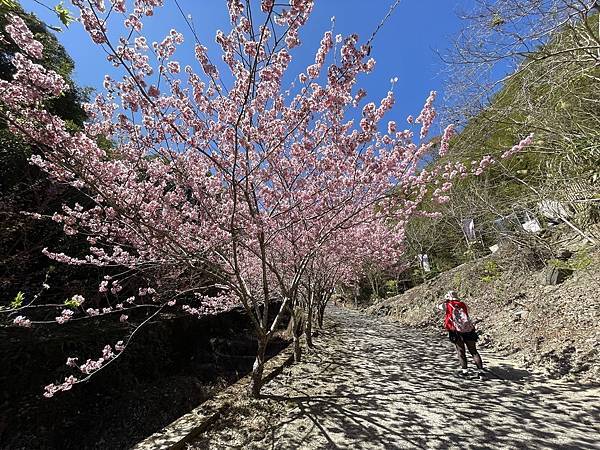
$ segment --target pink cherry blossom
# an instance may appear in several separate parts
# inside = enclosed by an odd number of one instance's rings
[[[108,290],[108,286],[109,282],[107,280],[103,280],[100,284],[98,290],[100,292],[107,292]]]
[[[508,158],[512,156],[516,153],[521,151],[526,147],[532,144],[534,135],[532,134],[531,134],[525,138],[518,143],[509,150],[508,150],[502,154],[502,159]]]
[[[13,320],[13,324],[14,324],[21,327],[30,328],[31,326],[31,320],[26,318],[25,316],[19,315]]]
[[[78,358],[68,357],[67,360],[66,365],[70,367],[77,367],[77,362]]]
[[[16,15],[10,14],[8,17],[8,25],[6,26],[6,30],[15,43],[29,56],[34,58],[41,59],[42,57],[43,47],[41,43],[35,39],[33,33],[28,28],[23,19]]]
[[[50,384],[45,387],[45,391],[43,395],[48,398],[51,398],[56,393],[60,391],[67,391],[71,389],[73,385],[77,383],[78,379],[72,375],[67,377],[66,377],[63,383],[57,385],[55,384]]]
[[[75,295],[70,299],[74,302],[79,306],[84,303],[85,299],[82,295],[76,294],[78,295]]]
[[[57,323],[62,324],[63,324],[70,320],[74,314],[74,311],[69,309],[63,309],[60,316],[57,316],[55,319]]]

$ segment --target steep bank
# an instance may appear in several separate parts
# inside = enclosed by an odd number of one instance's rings
[[[435,309],[448,289],[456,289],[469,306],[472,317],[477,323],[481,345],[505,355],[513,355],[527,367],[541,370],[553,377],[564,377],[586,381],[600,382],[600,251],[584,251],[585,261],[560,285],[546,285],[546,269],[540,270],[515,269],[513,264],[504,263],[501,255],[493,255],[459,266],[397,296],[379,301],[365,310],[368,314],[388,318],[403,325],[414,327],[428,327],[441,329],[441,318]]]

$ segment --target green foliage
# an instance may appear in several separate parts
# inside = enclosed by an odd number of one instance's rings
[[[369,299],[370,303],[374,303],[380,300],[381,298],[377,292],[372,292],[369,297]]]
[[[483,281],[489,283],[499,279],[502,273],[502,270],[499,266],[496,261],[490,260],[485,262],[481,279]]]
[[[53,7],[47,5],[41,0],[35,0],[44,6],[48,9],[54,12],[54,13],[63,25],[68,28],[69,25],[76,20],[68,9],[64,5],[63,1],[61,1]],[[16,0],[0,0],[0,13],[4,15],[8,12],[21,14],[23,12],[21,7]],[[58,32],[62,31],[60,27],[52,26],[48,26],[51,29]]]
[[[506,22],[499,13],[495,12],[492,17],[490,21],[490,25],[493,29],[494,28],[504,25]]]
[[[12,8],[16,8],[18,6],[15,0],[0,0],[0,7],[12,9]]]
[[[62,1],[60,3],[56,5],[53,9],[60,21],[67,27],[73,22],[76,20],[71,14],[70,10],[64,7],[64,5]]]
[[[463,286],[464,281],[465,281],[461,272],[456,272],[453,277],[452,282],[452,289],[456,291],[461,291]]]
[[[398,295],[398,284],[396,280],[387,280],[384,285],[385,289],[385,293],[386,297],[390,297],[393,296]]]
[[[575,271],[586,270],[593,264],[593,260],[589,253],[585,251],[580,251],[571,258],[565,261],[557,259],[553,259],[549,261],[549,264],[560,269],[565,269]]]
[[[10,308],[14,308],[13,309],[21,307],[24,301],[25,297],[24,293],[20,290],[10,304]]]
[[[64,305],[69,308],[74,309],[78,308],[81,304],[81,302],[73,297],[64,301]]]

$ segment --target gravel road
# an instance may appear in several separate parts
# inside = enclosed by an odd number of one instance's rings
[[[264,387],[265,400],[235,399],[232,407],[211,430],[200,436],[197,442],[188,448],[201,449],[414,449],[600,449],[600,387],[553,381],[517,368],[508,360],[483,352],[484,362],[493,374],[488,380],[460,379],[454,375],[457,364],[451,345],[442,333],[405,328],[349,310],[333,308],[330,312],[328,328],[315,339],[316,350],[306,354],[303,363],[291,366]]]

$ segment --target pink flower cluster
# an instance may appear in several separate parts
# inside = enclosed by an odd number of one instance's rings
[[[74,357],[68,357],[67,360],[66,365],[70,367],[75,367],[79,366],[77,364],[78,358]]]
[[[152,295],[156,293],[155,289],[151,287],[148,287],[144,288],[139,288],[138,295],[141,296]]]
[[[44,397],[49,398],[53,397],[55,393],[62,391],[67,391],[71,389],[73,385],[79,382],[77,378],[71,375],[71,376],[66,377],[63,383],[58,385],[54,384],[50,384],[45,387]]]
[[[81,306],[85,301],[85,298],[81,295],[77,294],[79,295],[74,295],[70,300],[77,304],[77,306]]]
[[[315,63],[307,68],[306,72],[309,78],[314,79],[318,77],[320,72],[322,68],[325,63],[326,57],[329,52],[333,47],[334,44],[331,31],[327,31],[321,41],[315,57]]]
[[[495,162],[494,158],[490,155],[486,155],[479,161],[472,161],[472,165],[473,164],[479,165],[478,166],[475,171],[474,174],[478,176],[482,174],[489,166],[495,163]]]
[[[93,360],[89,359],[83,364],[79,366],[79,370],[83,373],[88,375],[98,370],[106,363],[116,356],[114,355],[111,345],[106,345],[103,350],[102,355],[98,360]]]
[[[182,305],[182,310],[189,314],[200,317],[209,314],[213,314],[231,309],[239,303],[236,297],[226,294],[215,296],[208,296],[197,294],[195,296],[200,303],[196,308],[186,304]]]
[[[455,133],[454,125],[450,123],[444,130],[444,132],[442,136],[441,141],[439,153],[440,156],[444,156],[448,153],[449,147],[449,142],[452,137]]]
[[[109,280],[102,280],[100,284],[98,290],[99,292],[104,293],[108,291]]]
[[[43,56],[43,47],[41,43],[35,39],[33,34],[29,29],[21,17],[11,14],[8,17],[8,25],[6,26],[6,30],[21,50],[25,52],[29,56],[40,60]]]
[[[4,80],[0,80],[0,100],[13,108],[21,107],[26,105],[37,106],[38,102],[52,96],[58,96],[67,89],[67,85],[60,75],[53,71],[45,69],[43,66],[34,63],[27,57],[20,53],[15,53],[12,59],[13,64],[17,70],[13,77],[13,82],[9,82]],[[48,114],[36,112],[34,115],[38,117],[42,117]]]
[[[90,375],[99,370],[108,362],[117,356],[113,351],[111,345],[106,345],[103,349],[101,357],[97,360],[88,359],[84,364],[78,366],[78,358],[74,357],[68,357],[66,363],[68,367],[78,368],[80,372],[89,376]],[[53,397],[57,392],[70,390],[74,384],[80,381],[79,379],[71,375],[65,378],[64,382],[60,384],[55,384],[53,383],[45,386],[45,391],[43,395],[48,398]],[[118,341],[114,349],[119,353],[123,351],[125,348],[123,341]]]
[[[102,44],[106,43],[106,25],[98,19],[91,8],[83,6],[83,0],[76,0],[72,3],[80,9],[80,19],[85,29],[96,44]]]
[[[112,283],[112,285],[110,290],[112,294],[116,294],[121,291],[123,287],[122,286],[118,281],[119,280],[114,280]]]
[[[66,323],[67,321],[71,320],[74,314],[74,311],[69,309],[63,309],[60,316],[57,316],[55,319],[57,323],[62,324]]]
[[[423,139],[428,135],[431,126],[437,115],[433,107],[433,103],[437,95],[436,91],[431,91],[429,96],[426,101],[424,107],[419,115],[414,121],[421,124],[420,138]],[[412,116],[409,116],[408,122],[411,123]]]
[[[31,327],[31,320],[26,318],[25,316],[19,315],[13,320],[13,324],[17,325],[18,326],[27,328]]]
[[[261,0],[261,10],[264,12],[269,12],[273,9],[274,5],[274,0]]]
[[[534,136],[533,133],[528,136],[515,145],[509,150],[508,150],[502,154],[502,159],[508,158],[521,151],[526,147],[532,144]]]

